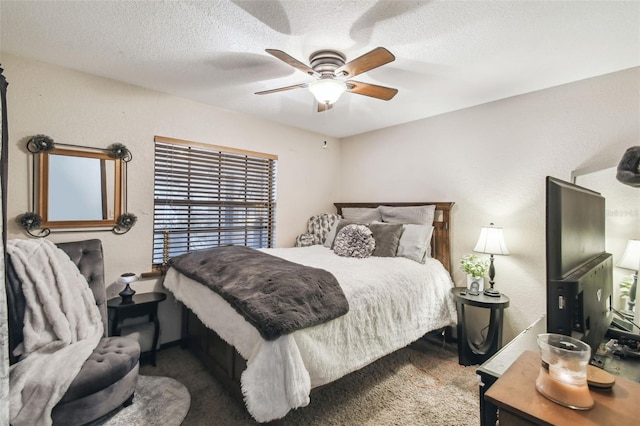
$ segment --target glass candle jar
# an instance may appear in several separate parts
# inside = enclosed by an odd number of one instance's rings
[[[541,365],[540,372],[536,380],[536,388],[543,395],[552,401],[569,408],[580,410],[586,410],[593,407],[594,401],[589,391],[587,380],[587,368],[591,355],[591,348],[583,342],[569,336],[548,333],[538,335],[537,341],[541,355]]]

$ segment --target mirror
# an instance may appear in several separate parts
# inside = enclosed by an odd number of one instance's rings
[[[40,174],[39,211],[42,218],[42,226],[49,228],[93,226],[114,226],[118,217],[122,214],[122,160],[111,157],[105,153],[63,149],[53,149],[52,151],[40,153]]]
[[[115,234],[123,234],[129,231],[137,221],[136,216],[127,212],[126,181],[126,164],[132,160],[132,154],[123,144],[115,143],[104,149],[58,144],[54,143],[53,139],[45,135],[36,135],[29,139],[26,145],[27,150],[33,154],[33,210],[18,216],[18,222],[28,235],[39,238],[48,236],[53,230],[70,232],[77,228],[110,228]]]
[[[612,253],[614,266],[613,271],[614,303],[613,307],[622,311],[627,309],[627,303],[620,298],[620,283],[635,271],[620,268],[616,266],[620,261],[627,245],[628,239],[640,240],[640,188],[635,188],[620,182],[616,179],[617,166],[603,168],[575,170],[572,174],[573,181],[577,184],[600,193],[605,197],[606,207],[606,215],[605,220],[606,236],[605,247],[607,252]],[[638,292],[636,288],[636,299],[635,318],[638,319]]]

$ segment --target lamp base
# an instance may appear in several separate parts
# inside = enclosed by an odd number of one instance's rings
[[[125,288],[118,294],[120,295],[122,299],[122,303],[130,303],[134,300],[132,300],[134,294],[136,293],[135,290],[131,289],[129,283],[126,283],[126,284]]]
[[[635,302],[637,289],[638,273],[636,272],[637,273],[633,275],[633,282],[629,290],[628,310],[632,312],[632,315],[635,310]]]
[[[498,290],[491,288],[484,290],[484,295],[492,297],[500,297],[501,295],[501,294]]]

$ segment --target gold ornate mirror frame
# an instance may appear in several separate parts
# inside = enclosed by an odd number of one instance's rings
[[[34,154],[33,163],[33,211],[25,213],[18,218],[22,228],[32,237],[45,237],[53,231],[62,232],[82,231],[86,232],[88,227],[97,230],[111,229],[116,235],[128,232],[138,219],[133,214],[127,213],[126,196],[126,165],[132,158],[131,152],[122,144],[114,144],[105,149],[92,148],[73,145],[55,144],[52,138],[45,135],[36,135],[27,141],[27,150]],[[39,228],[38,233],[31,232]]]
[[[123,161],[102,152],[93,152],[81,150],[53,149],[52,151],[40,153],[39,190],[38,210],[42,218],[42,226],[48,228],[65,228],[115,226],[122,212],[123,174]]]

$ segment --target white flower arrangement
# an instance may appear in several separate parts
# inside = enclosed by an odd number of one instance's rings
[[[465,272],[475,278],[480,278],[485,276],[488,270],[490,264],[488,259],[480,259],[477,255],[473,254],[466,254],[460,261],[460,268]]]

